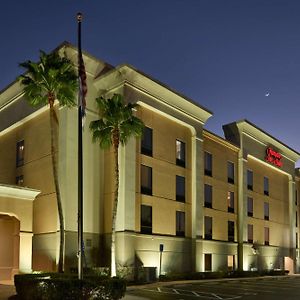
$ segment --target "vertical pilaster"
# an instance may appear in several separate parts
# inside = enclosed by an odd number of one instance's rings
[[[32,239],[33,235],[32,233],[24,232],[20,232],[20,243],[19,262],[19,268],[20,272],[24,272],[27,273],[32,271]]]

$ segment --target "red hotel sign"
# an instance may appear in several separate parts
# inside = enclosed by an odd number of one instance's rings
[[[281,160],[282,159],[282,155],[279,153],[275,151],[270,147],[269,146],[266,150],[266,155],[265,160],[270,163],[278,167],[282,167],[283,164]]]

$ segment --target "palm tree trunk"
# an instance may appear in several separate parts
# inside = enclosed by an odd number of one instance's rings
[[[118,141],[114,144],[114,148],[115,168],[115,186],[114,199],[114,203],[112,217],[112,229],[111,250],[111,277],[117,276],[116,275],[116,264],[115,245],[115,238],[116,234],[115,230],[116,224],[116,219],[118,203],[118,199],[119,181],[119,174],[118,153],[119,143]]]
[[[57,157],[57,153],[56,149],[55,144],[58,138],[57,133],[56,135],[58,123],[58,119],[53,105],[54,101],[49,100],[50,106],[50,117],[51,139],[51,150],[52,164],[54,181],[56,194],[58,213],[59,217],[60,235],[59,257],[58,266],[58,272],[62,273],[63,271],[63,265],[64,243],[64,221],[62,205],[61,200],[61,196],[60,192],[58,176]]]

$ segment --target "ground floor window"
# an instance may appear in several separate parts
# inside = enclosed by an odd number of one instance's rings
[[[204,254],[205,266],[205,271],[212,271],[212,254]]]
[[[233,271],[235,269],[234,262],[234,255],[228,255],[227,259],[227,263],[228,271]]]

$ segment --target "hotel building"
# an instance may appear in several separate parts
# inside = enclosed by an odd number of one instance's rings
[[[210,111],[129,65],[113,66],[84,53],[88,89],[86,127],[83,133],[84,187],[84,238],[86,266],[91,267],[109,264],[112,205],[114,185],[113,152],[101,150],[97,144],[93,144],[88,126],[91,121],[97,119],[98,114],[94,99],[99,96],[109,97],[114,93],[121,93],[126,101],[140,104],[134,113],[146,123],[143,138],[130,140],[126,146],[120,148],[120,179],[119,202],[117,217],[117,263],[122,266],[132,266],[157,267],[157,275],[173,272],[288,269],[291,273],[299,271],[299,211],[300,171],[294,168],[300,154],[247,120],[235,122],[223,126],[224,138],[205,130],[205,123],[213,115]],[[10,279],[18,271],[55,270],[58,261],[59,241],[59,227],[51,163],[49,111],[47,107],[31,108],[24,99],[20,83],[15,81],[0,93],[0,279]],[[65,243],[64,256],[66,270],[77,265],[77,109],[60,108],[57,102],[55,107],[59,116],[58,163],[65,224]],[[63,43],[57,50],[77,64],[77,51],[71,44]],[[160,269],[160,254],[162,258]]]

